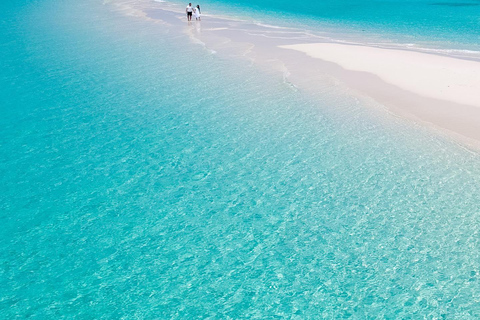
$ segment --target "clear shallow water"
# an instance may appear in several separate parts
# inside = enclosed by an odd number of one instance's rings
[[[3,3],[0,70],[1,119],[0,136],[0,317],[159,318],[266,318],[270,317],[323,318],[435,318],[472,319],[480,316],[480,237],[480,157],[410,124],[380,116],[332,88],[319,88],[318,97],[306,97],[278,79],[236,62],[210,55],[172,30],[145,21],[112,13],[112,7],[93,2],[45,1]]]

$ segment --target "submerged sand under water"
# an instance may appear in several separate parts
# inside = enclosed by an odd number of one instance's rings
[[[372,99],[335,75],[346,71],[334,63],[307,57],[305,53],[277,47],[306,42],[304,31],[216,18],[206,16],[202,23],[187,25],[181,12],[162,3],[133,1],[122,6],[102,5],[97,0],[7,1],[6,33],[0,33],[1,60],[0,92],[2,107],[0,131],[0,318],[173,319],[261,319],[278,318],[319,319],[356,318],[360,319],[459,318],[480,318],[480,155],[407,119],[393,117]]]

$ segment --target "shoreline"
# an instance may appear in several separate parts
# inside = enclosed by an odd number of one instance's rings
[[[426,97],[450,102],[456,104],[468,105],[480,108],[480,62],[403,50],[384,49],[364,46],[329,43],[313,43],[282,46],[280,48],[299,51],[310,57],[334,63],[346,70],[371,73],[377,76],[386,83],[391,84],[403,90]]]
[[[329,71],[350,87],[382,104],[396,115],[429,124],[452,133],[455,139],[468,144],[476,148],[480,147],[480,62],[403,50],[384,49],[361,46],[326,43],[281,46],[285,49],[298,51],[314,59],[332,63],[339,67]]]
[[[439,130],[465,146],[480,150],[480,61],[475,54],[460,58],[455,54],[450,56],[444,53],[427,53],[420,50],[403,48],[399,49],[363,45],[341,41],[334,42],[320,36],[311,36],[299,30],[210,15],[205,15],[203,21],[187,23],[178,5],[166,2],[141,2],[129,1],[127,5],[144,13],[145,17],[159,22],[188,36],[193,43],[199,45],[218,57],[239,58],[256,65],[263,69],[281,73],[284,81],[301,90],[312,92],[319,86],[342,86],[348,94],[352,94],[360,98],[371,99],[385,107],[389,113]]]

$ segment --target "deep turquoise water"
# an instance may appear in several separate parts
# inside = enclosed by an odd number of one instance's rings
[[[308,96],[293,90],[278,78],[236,61],[218,58],[191,44],[176,32],[140,19],[120,15],[97,1],[3,1],[0,40],[0,295],[0,319],[26,318],[191,319],[201,318],[394,319],[471,319],[480,317],[480,157],[443,138],[401,120],[379,115],[353,98],[331,88],[319,88],[318,96]]]

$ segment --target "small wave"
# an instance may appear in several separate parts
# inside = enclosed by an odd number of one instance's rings
[[[399,43],[397,44],[391,43],[387,44],[377,43],[366,43],[369,45],[382,48],[390,49],[406,49],[413,50],[421,52],[439,54],[453,56],[465,57],[476,58],[480,58],[480,51],[475,50],[463,49],[439,48],[430,48],[422,46],[418,44],[408,43],[403,44]]]
[[[436,6],[440,6],[457,7],[462,7],[479,6],[480,4],[480,3],[466,3],[468,2],[463,3],[447,2],[439,2],[435,3],[431,3],[430,5]]]
[[[253,23],[256,25],[262,27],[274,29],[283,29],[288,30],[286,29],[295,30],[294,28],[285,27],[272,25],[256,22],[257,23]]]

